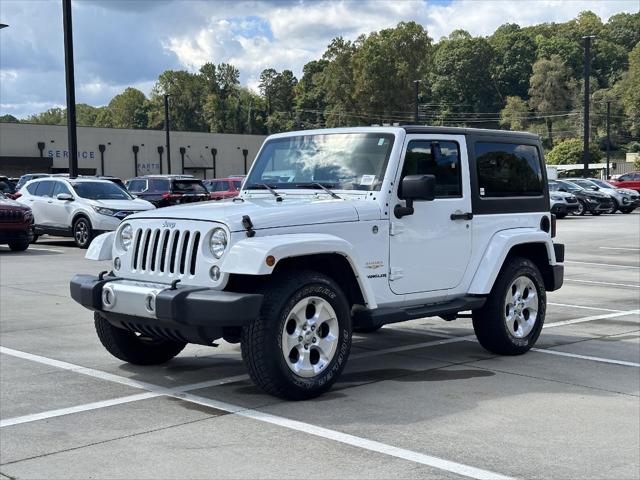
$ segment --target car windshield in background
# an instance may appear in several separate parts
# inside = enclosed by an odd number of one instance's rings
[[[598,187],[606,189],[610,189],[617,188],[605,181],[596,179],[589,180],[598,186]]]
[[[584,188],[576,184],[566,181],[562,181],[558,182],[560,186],[559,188],[565,190],[569,192],[573,192],[585,190]]]
[[[294,188],[316,188],[318,183],[329,188],[349,190],[380,190],[391,151],[393,146],[394,135],[386,133],[337,133],[333,134],[296,136],[271,140],[266,143],[257,159],[250,175],[244,185],[244,189],[261,188],[267,185],[273,188],[289,189]]]
[[[71,183],[78,196],[93,200],[131,200],[133,197],[127,192],[112,182],[79,182],[75,183]]]
[[[173,191],[175,191],[183,193],[204,194],[208,193],[208,190],[198,181],[173,181]]]

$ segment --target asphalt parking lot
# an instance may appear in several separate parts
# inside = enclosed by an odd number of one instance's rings
[[[222,342],[217,349],[190,345],[179,357],[161,367],[128,366],[107,354],[95,336],[91,314],[68,298],[68,283],[72,274],[98,272],[106,265],[87,261],[69,240],[45,238],[21,254],[0,246],[0,478],[551,478],[562,479],[586,478],[640,479],[640,213],[589,217],[571,217],[558,222],[558,240],[568,246],[564,288],[550,295],[546,324],[535,351],[519,357],[495,357],[476,343],[468,318],[449,323],[433,317],[386,327],[376,334],[356,336],[347,369],[333,391],[313,401],[290,403],[264,395],[248,381],[238,346]]]

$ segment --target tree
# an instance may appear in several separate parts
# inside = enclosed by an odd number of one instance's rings
[[[309,61],[303,68],[303,75],[295,89],[295,96],[296,108],[299,115],[302,128],[321,128],[324,124],[324,117],[323,112],[327,106],[326,99],[326,92],[323,79],[328,62],[327,60]]]
[[[574,138],[559,142],[545,157],[546,163],[555,165],[562,164],[581,164],[583,161],[584,144],[582,139]],[[602,157],[602,152],[595,143],[591,143],[589,146],[589,156],[591,162],[598,162]]]
[[[629,54],[629,69],[625,76],[621,81],[620,87],[622,104],[626,113],[629,118],[631,132],[635,137],[640,136],[640,41]]]
[[[94,126],[97,116],[99,112],[99,109],[90,105],[86,104],[76,104],[76,122],[78,126]],[[67,113],[65,108],[63,119],[64,124],[68,123],[67,122]]]
[[[259,87],[262,94],[266,99],[268,117],[266,123],[270,132],[273,133],[292,129],[294,124],[295,89],[298,82],[296,78],[290,70],[285,70],[280,73],[271,68],[263,71],[260,76],[260,82]]]
[[[111,125],[116,128],[146,128],[147,124],[147,112],[146,97],[142,91],[130,87],[125,89],[122,93],[112,98],[108,105],[111,119]]]
[[[526,120],[529,114],[529,110],[526,102],[522,98],[515,96],[507,96],[506,106],[500,111],[500,125],[508,128],[511,130],[524,130],[526,127]]]
[[[164,94],[170,94],[169,110],[172,130],[189,131],[206,131],[206,124],[203,114],[203,102],[206,86],[200,74],[187,72],[183,70],[178,71],[168,70],[160,75],[158,80],[152,90],[151,97],[149,104],[148,125],[152,128],[161,129],[164,125]]]
[[[623,47],[627,52],[632,50],[637,43],[640,42],[640,13],[620,13],[610,17],[602,32],[603,37],[607,40]]]
[[[9,114],[5,114],[0,116],[0,123],[20,123],[18,119],[14,116]]]
[[[495,52],[495,61],[493,75],[502,96],[517,96],[523,98],[527,96],[529,81],[532,71],[532,66],[536,58],[536,45],[534,39],[516,24],[504,24],[498,28],[488,40]]]
[[[65,118],[65,110],[58,107],[54,107],[44,112],[37,114],[32,115],[28,117],[25,121],[25,123],[30,123],[50,125],[62,125],[66,123]]]
[[[106,107],[101,107],[98,112],[94,124],[95,127],[108,128],[113,128],[113,121],[110,109]]]
[[[434,100],[443,104],[443,110],[451,112],[496,112],[501,104],[495,82],[492,75],[494,56],[494,50],[485,38],[474,38],[466,31],[456,30],[447,38],[442,40],[435,56],[431,78]]]
[[[549,144],[553,147],[553,116],[562,114],[571,108],[572,87],[569,81],[570,77],[570,70],[559,56],[555,55],[548,59],[541,59],[536,62],[533,67],[533,74],[530,79],[530,87],[529,91],[530,97],[529,103],[540,115],[545,116],[548,134]]]
[[[357,46],[352,41],[346,41],[340,36],[331,41],[322,58],[328,62],[323,75],[323,87],[326,93],[326,99],[327,107],[325,113],[327,127],[333,127],[358,124],[359,119],[355,116],[354,93],[353,56]]]

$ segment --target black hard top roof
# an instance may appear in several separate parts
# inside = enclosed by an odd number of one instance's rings
[[[463,128],[457,127],[431,126],[413,125],[406,125],[402,126],[408,134],[409,133],[442,134],[462,135],[485,136],[503,136],[525,138],[538,140],[540,136],[527,132],[502,130],[494,129]]]

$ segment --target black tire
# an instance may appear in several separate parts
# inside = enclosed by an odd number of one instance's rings
[[[256,385],[271,395],[290,400],[301,400],[315,397],[329,390],[344,369],[351,348],[352,330],[349,304],[343,292],[333,279],[315,271],[290,271],[275,278],[269,282],[269,287],[263,290],[264,298],[260,316],[249,325],[243,328],[241,343],[242,355],[250,376]],[[288,317],[294,307],[308,297],[318,297],[330,305],[336,316],[337,326],[333,331],[337,339],[333,356],[319,374],[309,377],[301,376],[295,373],[286,362],[296,363],[285,356],[282,345],[284,330],[291,321]],[[311,345],[309,357],[313,349]],[[319,325],[317,332],[321,330]]]
[[[612,198],[612,208],[608,211],[605,213],[611,214],[615,214],[619,208],[619,206],[616,199],[614,198]]]
[[[359,327],[353,328],[353,332],[356,333],[366,334],[373,333],[378,331],[383,327],[381,326],[378,326],[374,327]]]
[[[587,208],[585,204],[580,200],[578,200],[578,208],[572,211],[572,215],[577,216],[583,216],[587,213]]]
[[[527,352],[536,342],[543,327],[546,311],[546,292],[541,274],[536,265],[528,259],[520,257],[513,257],[507,261],[503,267],[483,308],[473,312],[473,325],[476,336],[479,342],[483,347],[491,352],[502,355],[518,355]],[[535,287],[537,298],[537,315],[529,333],[519,339],[509,331],[506,318],[508,308],[506,298],[515,281],[521,278],[529,279]]]
[[[31,243],[34,244],[36,243],[40,236],[41,235],[35,234],[34,234],[32,238]]]
[[[94,315],[95,328],[99,339],[107,351],[115,357],[126,362],[137,365],[157,365],[162,364],[170,360],[180,353],[185,348],[186,343],[162,339],[139,336],[130,331],[119,328],[112,325],[97,312]]]
[[[562,219],[566,217],[567,215],[567,213],[557,213],[556,216],[557,219]]]
[[[86,217],[80,217],[75,220],[72,228],[72,232],[74,241],[77,246],[82,249],[87,249],[93,239],[94,233],[92,228],[91,223]]]
[[[14,251],[23,251],[27,250],[30,244],[29,240],[25,240],[9,242],[8,244],[11,250]]]
[[[625,214],[629,214],[633,212],[634,208],[628,207],[624,208],[622,208],[620,209],[621,213]]]
[[[593,210],[589,213],[594,216],[598,216],[602,214],[602,212],[600,211]]]

